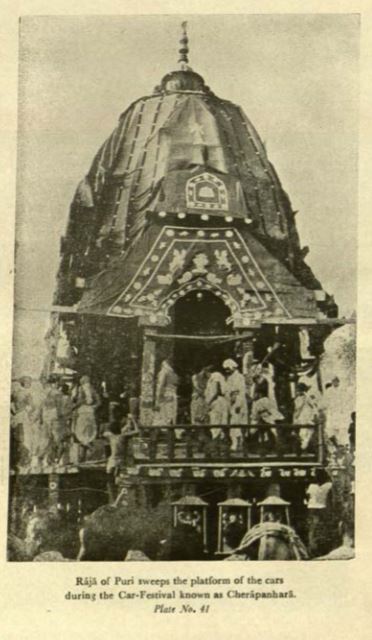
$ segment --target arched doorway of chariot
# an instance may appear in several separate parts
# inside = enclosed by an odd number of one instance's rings
[[[213,369],[222,371],[222,361],[229,357],[235,357],[236,344],[233,339],[234,335],[233,323],[229,321],[231,310],[221,299],[208,290],[199,290],[190,292],[178,299],[170,311],[172,331],[175,337],[168,352],[173,361],[174,368],[179,377],[178,401],[178,422],[182,424],[190,422],[190,407],[192,391],[192,376],[206,366],[211,365]]]

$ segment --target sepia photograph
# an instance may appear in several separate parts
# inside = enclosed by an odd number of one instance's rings
[[[354,503],[355,497],[359,54],[360,20],[357,14],[278,14],[25,16],[19,20],[19,66],[13,355],[11,393],[7,558],[8,562],[213,561],[327,561],[355,559]]]

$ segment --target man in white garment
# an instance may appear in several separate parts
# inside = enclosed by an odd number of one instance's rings
[[[311,394],[310,387],[301,382],[297,386],[297,393],[294,402],[294,406],[293,423],[296,425],[315,425],[319,417],[319,408],[315,397]],[[304,427],[299,430],[300,444],[302,452],[306,450],[309,446],[311,440],[314,433],[314,429]]]
[[[226,384],[224,376],[219,371],[213,371],[208,380],[205,392],[205,399],[208,407],[209,425],[228,425],[228,406],[226,398]],[[219,438],[222,434],[221,428],[214,426],[211,430],[213,440]]]
[[[306,501],[308,512],[308,548],[311,556],[315,557],[326,553],[329,545],[330,531],[329,504],[329,498],[332,487],[332,483],[329,478],[323,477],[323,473],[319,471],[314,482],[309,485],[306,490]]]
[[[232,359],[228,359],[223,362],[223,367],[225,374],[225,395],[228,406],[228,416],[230,425],[246,425],[248,422],[248,410],[245,379],[242,373],[239,372],[237,363]],[[230,429],[230,435],[232,442],[231,451],[237,451],[240,445],[242,438],[242,432],[240,428]]]
[[[262,444],[268,442],[271,440],[276,443],[278,439],[277,429],[275,427],[276,422],[284,419],[284,416],[279,411],[277,407],[277,403],[267,396],[264,387],[256,391],[252,405],[250,420],[251,425],[258,425],[258,442]],[[255,432],[251,429],[252,436]]]
[[[340,384],[340,380],[336,375],[332,381],[326,384],[323,396],[323,400],[322,409],[324,410],[326,418],[326,436],[330,439],[334,439],[339,444],[345,444],[347,440],[345,436],[349,422],[350,415],[348,411],[346,389]]]
[[[155,406],[156,415],[155,422],[162,426],[175,425],[177,422],[178,400],[177,389],[179,381],[179,377],[175,372],[169,360],[165,359],[162,363],[157,379]],[[175,434],[176,438],[181,438],[183,431],[182,429],[175,429]]]

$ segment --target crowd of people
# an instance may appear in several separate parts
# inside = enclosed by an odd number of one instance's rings
[[[31,470],[39,470],[55,464],[61,464],[65,461],[67,452],[70,456],[75,444],[75,461],[84,459],[89,448],[97,437],[98,427],[96,412],[101,400],[86,374],[70,385],[59,381],[58,377],[51,375],[44,384],[33,381],[31,377],[24,376],[13,384],[11,402],[11,459],[13,468],[22,467]]]
[[[353,526],[351,482],[355,441],[355,413],[350,413],[351,404],[343,403],[347,383],[332,373],[339,368],[330,366],[320,391],[318,374],[299,374],[287,381],[290,393],[280,394],[277,369],[266,359],[260,363],[247,363],[237,355],[221,360],[220,366],[207,364],[189,375],[186,395],[183,383],[184,374],[174,367],[170,358],[159,363],[153,383],[152,423],[141,429],[139,411],[140,400],[135,385],[108,393],[105,383],[93,383],[86,374],[68,379],[52,375],[42,382],[24,376],[13,382],[11,402],[11,469],[38,473],[95,459],[96,445],[100,443],[108,474],[107,491],[111,491],[110,504],[95,512],[80,544],[77,534],[80,521],[72,521],[71,511],[64,515],[36,510],[27,519],[26,546],[14,537],[10,539],[11,552],[19,559],[51,560],[76,559],[124,559],[126,549],[130,550],[142,531],[151,531],[151,544],[146,540],[140,548],[153,560],[152,545],[166,537],[161,528],[169,516],[151,514],[151,526],[137,519],[130,526],[135,533],[129,536],[124,550],[120,542],[114,557],[108,556],[108,549],[112,549],[112,530],[117,526],[122,541],[122,528],[128,529],[128,522],[122,523],[122,514],[113,511],[117,496],[115,478],[125,460],[131,436],[151,433],[151,427],[157,427],[160,435],[165,431],[162,427],[174,426],[175,437],[181,439],[188,424],[192,434],[208,432],[210,441],[225,443],[233,451],[241,452],[243,444],[263,446],[267,450],[279,448],[282,433],[297,433],[297,452],[312,451],[317,424],[325,421],[326,461],[331,472],[315,478],[306,488],[305,503],[300,507],[306,514],[306,527],[299,532],[304,538],[310,558],[333,559],[353,557]],[[203,550],[200,512],[185,509],[179,513],[175,530],[170,535],[172,542],[171,559],[195,559]],[[224,543],[231,549],[237,548],[246,526],[241,515],[232,512],[224,515],[222,530]],[[350,453],[350,478],[343,489],[341,481],[333,482],[331,467],[345,467],[345,451]],[[185,539],[189,558],[180,557],[185,550]],[[335,489],[339,492],[335,509]],[[160,529],[152,529],[158,520]],[[58,534],[64,532],[57,546]],[[291,425],[297,425],[296,429],[286,429]]]
[[[125,449],[128,436],[138,433],[138,423],[136,418],[138,401],[126,398],[113,401],[103,388],[99,394],[87,375],[76,377],[67,383],[57,376],[51,374],[44,383],[37,381],[26,375],[13,382],[11,398],[11,469],[26,472],[47,472],[56,467],[62,468],[70,464],[84,463],[94,455],[107,460],[107,473],[116,471],[125,458]]]
[[[241,448],[242,440],[242,429],[245,425],[250,427],[249,434],[260,443],[275,446],[278,440],[278,425],[288,422],[301,427],[298,433],[299,444],[302,451],[307,451],[314,435],[313,425],[317,425],[336,399],[339,380],[335,377],[328,385],[322,395],[312,379],[305,381],[300,379],[295,387],[290,407],[283,408],[278,406],[275,385],[274,367],[268,362],[256,365],[249,374],[241,372],[235,359],[229,358],[224,360],[220,369],[208,364],[192,376],[192,391],[189,412],[189,418],[192,425],[209,425],[212,438],[216,440],[224,436],[222,426],[228,426],[232,452]],[[176,425],[179,413],[178,376],[169,360],[164,360],[157,376],[155,406],[153,426],[161,426]],[[176,429],[176,436],[182,436],[182,429]]]
[[[17,381],[12,390],[12,456],[13,468],[24,468],[38,473],[53,465],[64,464],[66,457],[72,462],[71,451],[76,450],[76,462],[84,461],[97,438],[106,441],[106,469],[109,475],[107,486],[112,506],[117,498],[115,478],[125,459],[129,436],[140,433],[133,399],[126,404],[134,411],[125,413],[118,403],[111,403],[110,415],[103,420],[102,405],[109,400],[95,390],[88,376],[84,375],[68,384],[51,375],[43,385],[26,376]],[[229,358],[222,363],[222,372],[206,366],[192,377],[192,393],[190,407],[192,426],[207,426],[211,439],[224,438],[224,425],[230,424],[231,448],[239,447],[245,424],[251,427],[257,439],[278,441],[277,427],[284,418],[276,403],[274,386],[268,368],[260,368],[252,377],[251,397],[247,391],[246,378],[234,360]],[[343,505],[342,528],[338,533],[339,547],[334,546],[333,500],[335,491],[329,475],[324,471],[320,471],[306,489],[305,503],[307,512],[306,545],[310,557],[325,558],[347,558],[353,556],[352,539],[352,515],[350,489],[338,497],[338,502]],[[319,414],[334,402],[340,386],[339,380],[335,376],[326,386],[322,399],[318,399],[304,382],[298,382],[293,404],[293,419],[299,425],[301,448],[309,445],[308,425],[320,418]],[[177,391],[178,379],[169,362],[165,362],[161,366],[156,382],[155,395],[155,424],[170,425],[177,416]],[[201,522],[199,513],[186,510],[178,514],[177,533],[183,539],[192,540],[201,538]],[[222,524],[223,538],[228,549],[236,549],[245,525],[238,513],[225,514]],[[32,515],[26,537],[38,536],[39,527],[54,531],[60,514],[42,517]],[[349,450],[353,451],[355,444],[355,413],[352,413],[348,432]],[[64,560],[64,553],[53,554],[53,549],[47,549],[35,559],[46,560]],[[31,553],[30,548],[22,546],[14,538],[14,553],[27,558]],[[339,450],[336,431],[332,430],[328,439],[329,449]],[[46,546],[51,545],[55,539],[54,534],[46,537]],[[76,523],[69,523],[67,530],[76,532]],[[63,535],[63,545],[70,544]]]
[[[234,358],[226,358],[220,368],[208,364],[192,375],[188,409],[188,423],[194,427],[208,427],[209,438],[216,442],[228,440],[230,451],[241,451],[244,437],[248,435],[250,442],[270,450],[279,447],[283,432],[279,425],[292,424],[298,427],[293,435],[297,451],[307,453],[316,443],[316,425],[325,420],[328,440],[336,446],[340,443],[340,422],[337,411],[343,395],[339,380],[336,376],[326,384],[322,394],[314,381],[316,377],[300,378],[293,387],[290,407],[278,403],[273,365],[268,362],[254,365],[249,372],[241,370]],[[113,400],[103,387],[99,394],[87,374],[67,382],[51,374],[44,384],[25,376],[13,383],[11,408],[12,466],[38,471],[51,465],[84,462],[98,437],[107,442],[108,473],[117,468],[122,460],[127,444],[126,437],[138,433],[138,398],[127,398],[126,407],[120,398]],[[180,417],[180,378],[168,358],[161,363],[156,379],[152,425],[159,428],[174,425],[176,438],[182,438],[184,431]],[[355,445],[355,414],[352,414],[348,438],[350,446]]]

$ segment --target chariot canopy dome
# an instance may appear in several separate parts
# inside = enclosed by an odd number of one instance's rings
[[[260,250],[268,253],[268,260],[279,262],[279,271],[284,269],[295,276],[297,284],[311,290],[321,289],[320,285],[303,259],[307,249],[301,249],[291,205],[275,171],[268,159],[264,145],[253,126],[241,108],[229,101],[216,96],[201,76],[189,67],[186,23],[184,23],[179,52],[178,68],[166,74],[152,94],[138,99],[120,116],[118,125],[96,154],[88,174],[79,184],[72,204],[67,232],[63,240],[58,289],[55,300],[58,304],[72,304],[82,297],[85,310],[92,304],[92,291],[82,294],[87,280],[108,268],[117,269],[117,260],[125,259],[152,226],[176,221],[177,225],[229,224],[243,229],[246,237],[259,244]],[[111,290],[113,300],[118,291]],[[100,297],[93,294],[94,303]]]
[[[152,94],[135,101],[121,116],[117,127],[97,153],[87,177],[76,193],[88,206],[102,204],[101,197],[105,197],[105,215],[99,232],[103,238],[109,234],[120,244],[140,229],[147,211],[185,212],[195,215],[206,209],[218,215],[245,219],[262,236],[279,240],[287,240],[294,250],[299,244],[288,200],[268,159],[263,145],[256,131],[240,107],[216,96],[206,85],[202,77],[188,66],[186,34],[181,41],[179,69],[166,74]],[[202,167],[206,176],[200,187],[192,179],[201,173]]]

